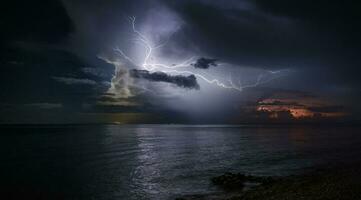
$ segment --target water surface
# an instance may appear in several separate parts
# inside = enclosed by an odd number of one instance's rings
[[[250,126],[201,126],[147,125],[117,126],[119,125],[59,126],[4,126],[0,128],[1,187],[24,190],[30,194],[35,191],[51,196],[58,196],[71,199],[161,199],[173,199],[181,195],[209,193],[219,191],[209,182],[210,178],[228,171],[245,173],[255,175],[266,175],[279,176],[299,173],[308,168],[328,163],[348,162],[357,159],[361,154],[361,132],[359,128],[341,127],[272,127]]]

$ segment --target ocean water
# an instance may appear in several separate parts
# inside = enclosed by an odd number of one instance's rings
[[[10,193],[20,192],[25,197],[40,196],[46,199],[96,199],[153,200],[174,199],[180,196],[194,194],[204,194],[218,192],[219,188],[211,185],[210,178],[226,172],[239,172],[253,175],[272,176],[281,176],[300,173],[305,170],[319,165],[353,161],[358,160],[361,154],[361,133],[360,128],[350,127],[293,127],[281,126],[277,127],[257,126],[228,126],[148,125],[131,125],[127,126],[113,125],[54,125],[50,126],[0,126],[0,187]]]

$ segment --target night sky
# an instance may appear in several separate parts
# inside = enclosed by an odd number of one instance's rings
[[[361,112],[360,45],[360,2],[351,0],[344,1],[308,0],[297,1],[283,0],[173,0],[131,0],[127,1],[113,0],[36,0],[32,1],[2,0],[0,43],[0,123],[38,124],[48,123],[257,123],[338,122],[359,121]]]

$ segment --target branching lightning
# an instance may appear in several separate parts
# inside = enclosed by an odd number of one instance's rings
[[[233,89],[239,91],[241,91],[246,88],[256,87],[263,84],[267,83],[273,80],[281,77],[281,75],[272,78],[264,79],[265,75],[275,75],[279,74],[284,71],[289,71],[288,69],[275,71],[267,71],[263,74],[259,75],[255,83],[246,85],[242,85],[240,80],[238,80],[238,84],[235,84],[232,79],[232,77],[229,78],[228,83],[222,82],[221,80],[208,78],[204,75],[187,70],[177,70],[180,68],[185,68],[190,67],[193,62],[195,61],[195,57],[189,58],[179,64],[175,64],[170,66],[162,63],[151,62],[152,54],[154,50],[163,46],[167,44],[167,41],[159,45],[153,47],[147,37],[140,32],[136,27],[136,17],[130,17],[131,25],[133,33],[137,36],[134,42],[138,43],[145,47],[145,54],[144,59],[141,65],[142,68],[149,71],[158,71],[166,73],[170,73],[185,74],[193,75],[197,77],[210,84],[213,84],[219,87],[227,89]],[[121,49],[117,47],[113,50],[125,59],[135,65],[136,65],[134,61],[121,50]]]

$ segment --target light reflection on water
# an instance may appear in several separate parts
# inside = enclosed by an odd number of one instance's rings
[[[285,175],[297,173],[306,168],[330,162],[335,162],[351,160],[358,157],[361,152],[361,137],[359,129],[341,127],[337,128],[297,127],[262,127],[202,126],[143,125],[133,126],[126,126],[109,125],[105,126],[55,126],[1,127],[1,169],[2,184],[13,185],[13,187],[30,187],[36,190],[41,190],[51,194],[62,194],[69,198],[74,197],[82,199],[173,199],[178,196],[189,194],[209,193],[219,190],[210,183],[210,178],[228,171],[239,172],[257,175]]]

